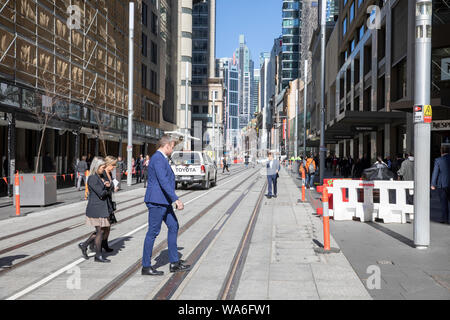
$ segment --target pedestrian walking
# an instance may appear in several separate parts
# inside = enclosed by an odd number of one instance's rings
[[[119,183],[117,187],[119,191],[121,188],[121,183],[123,174],[125,171],[125,165],[123,160],[122,157],[119,156],[117,159],[118,159],[116,171],[116,179],[117,179]]]
[[[136,178],[136,182],[138,185],[138,183],[142,182],[142,168],[141,166],[142,162],[143,156],[142,153],[138,159],[137,158],[135,162]]]
[[[397,154],[396,158],[392,161],[391,171],[394,173],[394,180],[399,180],[398,173],[401,167],[401,165],[404,160],[400,154]]]
[[[436,190],[439,196],[441,207],[441,215],[442,221],[440,222],[450,224],[450,211],[449,213],[450,205],[449,206],[450,198],[450,145],[442,145],[441,148],[441,156],[435,160],[433,172],[432,176],[431,189]]]
[[[307,157],[306,164],[306,173],[307,171],[306,179],[306,183],[308,187],[309,185],[310,190],[313,190],[314,188],[314,180],[316,169],[316,163],[314,159],[313,158],[312,153],[308,159]]]
[[[105,165],[106,165],[104,173],[102,177],[104,181],[108,181],[111,186],[110,192],[107,195],[107,200],[109,216],[108,218],[111,225],[117,223],[117,221],[114,213],[116,210],[116,204],[113,200],[113,192],[118,192],[118,183],[114,176],[114,172],[116,171],[117,163],[117,159],[112,156],[107,156],[105,159]],[[114,250],[108,247],[108,240],[110,232],[111,226],[104,228],[103,238],[101,246],[107,252],[111,252]]]
[[[102,256],[101,247],[105,228],[110,228],[108,202],[108,196],[111,191],[111,186],[110,181],[106,181],[102,177],[104,173],[106,166],[104,159],[100,157],[96,157],[92,160],[88,182],[89,194],[88,203],[86,209],[86,224],[95,227],[95,232],[91,234],[86,241],[78,245],[82,252],[83,257],[88,260],[87,249],[90,244],[95,241],[95,248],[96,252],[95,259],[96,262],[106,263],[111,261]]]
[[[227,172],[230,172],[228,166],[228,164],[226,160],[226,157],[224,157],[223,160],[223,173],[224,173],[226,168]]]
[[[167,237],[170,267],[170,272],[186,271],[190,269],[190,265],[185,265],[179,258],[177,247],[177,238],[179,227],[178,221],[172,206],[174,202],[178,210],[184,210],[184,205],[175,192],[175,176],[169,164],[168,159],[172,154],[175,144],[171,137],[164,134],[158,143],[159,150],[150,158],[148,173],[148,184],[145,196],[145,201],[149,212],[148,219],[148,231],[145,238],[143,252],[142,266],[141,275],[163,275],[163,272],[157,270],[151,266],[151,259],[155,239],[160,232],[162,222],[164,221],[168,229],[168,237]]]
[[[150,159],[149,155],[146,155],[146,157],[143,163],[142,168],[143,174],[144,188],[148,187],[147,186],[148,178],[148,167],[150,160]]]
[[[86,171],[88,170],[88,166],[86,161],[87,157],[83,155],[80,161],[79,160],[76,166],[77,178],[77,187],[78,191],[81,191],[81,183],[83,180],[83,184],[86,184]]]
[[[306,189],[306,174],[305,165],[303,161],[301,161],[299,170],[302,182],[302,186],[305,186]]]
[[[409,153],[406,160],[402,162],[401,166],[397,173],[398,180],[410,181],[414,181],[414,157],[412,153]],[[406,198],[407,204],[413,204],[414,202],[414,196],[409,194],[409,192],[406,193]]]
[[[277,198],[277,183],[278,173],[280,169],[280,165],[278,160],[274,159],[273,155],[270,151],[268,155],[269,160],[266,165],[267,169],[268,189],[268,194],[265,196],[270,199],[271,197]],[[272,186],[273,188],[273,195],[272,192]]]

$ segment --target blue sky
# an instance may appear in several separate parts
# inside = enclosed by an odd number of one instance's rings
[[[239,35],[244,34],[253,59],[255,63],[255,68],[259,66],[259,56],[262,51],[270,52],[272,48],[274,39],[281,35],[282,11],[282,0],[216,0],[216,58],[228,57],[232,57],[234,51],[239,45]]]

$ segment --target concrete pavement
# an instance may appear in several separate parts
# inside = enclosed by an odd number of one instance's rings
[[[406,224],[387,224],[375,222],[363,223],[355,221],[338,221],[330,220],[330,227],[331,233],[363,283],[371,276],[367,269],[371,266],[376,266],[380,268],[381,276],[381,288],[367,290],[374,299],[441,299],[446,300],[450,299],[450,225],[440,224],[439,203],[434,196],[430,199],[431,211],[431,244],[429,248],[423,251],[415,249],[413,245],[413,221]],[[317,192],[308,190],[316,204],[320,196]],[[299,193],[301,181],[292,175],[291,179],[296,185]]]

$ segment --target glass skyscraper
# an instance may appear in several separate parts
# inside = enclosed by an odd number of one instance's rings
[[[300,35],[302,2],[299,0],[283,0],[282,9],[282,81],[281,79],[283,89],[287,87],[290,81],[298,78],[299,74],[299,64],[301,40]]]
[[[253,60],[251,59],[250,50],[246,44],[244,35],[240,35],[239,39],[240,45],[235,54],[239,70],[239,112],[240,118],[239,125],[240,129],[246,127],[249,122],[253,117],[253,115],[251,112],[251,89],[253,80],[254,64]]]

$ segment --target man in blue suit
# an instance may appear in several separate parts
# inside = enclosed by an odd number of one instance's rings
[[[172,204],[175,203],[178,210],[184,210],[184,205],[175,193],[175,176],[169,164],[168,159],[172,153],[175,143],[169,135],[164,135],[160,140],[158,144],[159,148],[151,158],[148,168],[148,184],[144,200],[149,210],[149,225],[144,244],[142,264],[142,275],[163,275],[163,271],[158,271],[151,266],[151,259],[154,242],[160,231],[163,220],[168,228],[168,245],[170,268],[170,272],[186,271],[190,269],[190,265],[184,265],[182,261],[179,259],[177,247],[177,237],[179,226],[176,215],[173,210]]]
[[[449,205],[450,199],[450,146],[444,144],[441,148],[441,157],[435,160],[434,168],[432,176],[431,189],[433,190],[437,190],[440,199],[442,214],[442,223],[449,223],[450,221]]]

